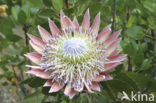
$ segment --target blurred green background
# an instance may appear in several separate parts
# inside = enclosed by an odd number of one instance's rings
[[[122,91],[124,91],[129,94],[131,91],[145,93],[152,93],[156,95],[156,0],[0,0],[0,103],[130,103],[127,101],[121,101]],[[109,24],[113,23],[112,29],[115,31],[122,28],[121,38],[122,36],[122,41],[119,47],[124,54],[128,54],[127,59],[124,63],[116,68],[116,70],[110,74],[114,77],[114,80],[103,82],[100,85],[103,91],[92,94],[84,93],[77,93],[73,100],[69,100],[68,97],[64,96],[62,92],[57,93],[49,94],[48,93],[49,88],[41,88],[45,81],[41,79],[34,77],[29,76],[24,73],[29,69],[24,66],[30,63],[24,56],[24,54],[32,50],[28,42],[28,38],[26,33],[30,33],[39,37],[39,33],[37,29],[37,25],[40,25],[49,31],[48,22],[48,18],[50,18],[60,27],[59,13],[61,9],[73,20],[75,15],[78,19],[80,25],[82,20],[84,12],[89,8],[90,9],[91,21],[92,22],[97,13],[101,11],[101,19],[100,30]]]

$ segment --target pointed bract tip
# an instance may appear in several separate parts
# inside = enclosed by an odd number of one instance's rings
[[[48,22],[50,23],[54,22],[49,18],[48,17]]]
[[[32,34],[27,33],[27,36],[32,40],[34,37]]]
[[[100,16],[101,14],[101,12],[98,12],[100,13],[96,14]]]
[[[89,13],[89,8],[87,10]]]
[[[41,27],[40,25],[37,26],[39,30]]]
[[[48,21],[52,21],[51,20],[48,16]]]
[[[31,34],[27,33],[25,34],[30,38],[31,38]]]
[[[109,80],[113,80],[113,77],[110,76],[108,79]]]
[[[77,19],[75,15],[73,20],[76,20]]]
[[[117,44],[119,45],[122,39],[123,38],[118,38]]]
[[[125,58],[126,57],[129,56],[127,54],[123,54]]]
[[[110,24],[106,27],[111,28],[112,24],[113,23]]]
[[[60,12],[61,13],[64,11],[61,9]]]
[[[24,54],[25,57],[28,57],[28,54]]]
[[[100,21],[100,13],[101,15],[100,11],[97,15],[97,16]]]
[[[120,29],[119,31],[121,34],[122,30],[122,29]]]
[[[62,9],[60,11],[60,16],[65,16],[65,15]]]
[[[48,22],[54,22],[49,18],[48,18]]]
[[[24,73],[30,74],[33,72],[30,71],[28,71]]]
[[[85,13],[86,14],[90,15],[90,14],[89,7]]]

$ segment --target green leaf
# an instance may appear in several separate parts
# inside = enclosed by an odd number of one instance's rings
[[[154,79],[152,79],[149,87],[149,91],[152,92],[156,92],[156,80]]]
[[[27,83],[30,84],[28,85],[34,88],[43,86],[46,81],[46,80],[36,77],[33,77],[31,81],[32,82]]]
[[[47,8],[43,8],[42,10],[41,8],[39,12],[38,12],[36,20],[37,24],[42,24],[46,23],[47,25],[48,19],[49,18],[54,17],[55,15],[55,19],[57,16],[59,19],[59,13],[57,14],[53,9]]]
[[[59,93],[54,92],[56,93],[49,93],[49,91],[51,87],[43,87],[42,89],[42,93],[45,95],[55,96]]]
[[[0,52],[3,48],[7,48],[10,43],[7,39],[3,39],[1,40],[0,41]]]
[[[15,42],[21,39],[22,38],[18,36],[13,33],[12,29],[14,26],[12,21],[11,18],[9,18],[2,20],[1,23],[2,24],[4,25],[0,25],[0,29],[1,27],[0,32],[1,32],[5,35],[8,40]]]
[[[135,81],[128,76],[127,73],[120,73],[116,75],[115,78],[116,78],[123,81],[132,86],[135,91],[138,91],[139,89]]]
[[[133,63],[134,64],[139,65],[143,62],[144,58],[144,53],[141,51],[137,51],[137,52],[132,59]]]
[[[75,4],[78,0],[68,0],[68,3],[71,4]],[[86,0],[86,1],[87,1],[88,0]]]
[[[136,20],[137,19],[133,16],[131,16],[128,21],[126,25],[127,28],[130,28],[132,25]]]
[[[33,78],[28,78],[24,80],[19,84],[23,84],[21,85],[26,84],[30,83]]]
[[[128,54],[130,56],[134,56],[136,54],[137,50],[137,45],[135,41],[133,40],[132,40],[125,38],[125,39],[122,43],[123,52],[126,54]]]
[[[148,17],[147,20],[150,28],[152,29],[156,29],[156,27],[155,18],[151,17]]]
[[[89,4],[89,8],[91,12],[92,11],[91,13],[95,15],[94,16],[99,12],[100,12],[100,11],[102,7],[102,3],[100,2],[93,2],[93,1]],[[95,10],[95,8],[96,8],[96,9]]]
[[[37,92],[36,90],[36,92],[31,94],[24,98],[24,99],[23,103],[42,103],[42,98],[43,100],[44,96],[39,89]]]
[[[61,103],[67,103],[64,99]]]
[[[10,33],[10,35],[7,35],[8,40],[13,41],[11,42],[16,42],[20,40],[22,38],[14,34]]]
[[[154,0],[146,0],[143,2],[143,6],[148,10],[153,13],[156,13],[156,9],[155,6],[156,8],[156,3],[154,2],[152,1]]]
[[[156,58],[156,45],[154,45],[154,55]]]
[[[51,0],[43,0],[44,5],[50,7],[52,6]]]
[[[52,4],[55,9],[59,11],[63,8],[64,4],[64,0],[51,0]]]
[[[20,10],[20,7],[16,5],[17,6],[12,7],[11,9],[12,15],[16,21],[18,18],[18,14]]]
[[[18,15],[18,21],[20,24],[24,24],[26,21],[26,15],[23,10],[21,10]]]
[[[115,93],[119,92],[126,91],[132,91],[133,89],[133,87],[128,83],[124,81],[117,79],[113,79],[115,80],[107,81],[107,82],[111,88],[115,91],[117,92]],[[119,86],[119,84],[120,84],[120,85]]]
[[[111,100],[116,101],[117,101],[117,97],[118,93],[123,91],[127,91],[127,93],[128,93],[134,89],[131,87],[132,86],[127,83],[121,80],[117,79],[114,79],[109,81],[103,82],[101,83],[103,88],[103,91],[104,89],[109,96]]]
[[[141,70],[149,69],[151,66],[151,60],[149,59],[144,59],[144,61],[143,61],[141,66]]]
[[[126,34],[130,37],[137,40],[140,39],[142,39],[144,36],[144,31],[142,27],[140,26],[134,26],[130,28],[129,27],[126,31]]]
[[[2,74],[0,74],[0,79],[1,79],[6,76]]]
[[[134,1],[130,0],[124,0],[126,5],[131,7],[135,7],[137,2],[136,1],[138,0],[132,0]],[[119,3],[121,3],[120,1]]]
[[[27,0],[31,5],[35,7],[38,6],[42,6],[43,2],[42,4],[42,0]]]
[[[135,53],[132,59],[133,64],[137,64],[138,65],[142,64],[142,63],[145,58],[144,53],[147,49],[147,44],[145,43],[140,44],[140,42],[137,46],[137,50],[136,55]]]
[[[142,74],[135,73],[131,72],[130,72],[126,74],[128,75],[128,76],[135,81],[139,88],[142,89],[146,88],[151,80],[152,79],[151,76],[146,75],[146,76]]]

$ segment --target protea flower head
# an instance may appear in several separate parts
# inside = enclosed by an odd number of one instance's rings
[[[105,81],[113,79],[108,73],[112,71],[117,66],[125,59],[126,55],[119,54],[120,51],[116,48],[122,39],[118,37],[121,31],[121,30],[117,31],[110,35],[111,31],[111,25],[106,26],[99,34],[100,17],[100,13],[98,13],[90,27],[90,19],[89,8],[85,14],[81,25],[80,26],[75,16],[72,22],[61,10],[60,14],[61,30],[59,30],[52,20],[48,19],[50,28],[51,34],[46,30],[40,26],[37,27],[41,36],[42,40],[32,35],[28,34],[30,38],[30,45],[34,48],[36,52],[28,53],[24,55],[33,62],[36,66],[28,65],[26,66],[33,69],[26,72],[33,75],[47,80],[44,86],[51,86],[49,93],[56,92],[63,90],[65,95],[69,96],[71,100],[75,96],[76,92],[87,91],[91,93],[95,91],[100,91],[100,87],[98,82]]]

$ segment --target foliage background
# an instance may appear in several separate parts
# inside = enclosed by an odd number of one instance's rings
[[[0,103],[128,103],[128,101],[121,101],[120,99],[122,90],[126,92],[126,93],[130,93],[130,91],[145,93],[152,93],[156,95],[156,28],[156,0],[0,0]],[[59,13],[61,9],[72,19],[76,15],[80,24],[82,20],[83,15],[87,8],[90,8],[91,22],[99,11],[101,12],[101,22],[100,29],[113,22],[112,30],[115,31],[122,28],[122,33],[120,35],[123,39],[119,47],[123,53],[128,54],[127,60],[125,61],[123,65],[118,66],[115,71],[110,74],[114,76],[114,80],[103,82],[100,85],[103,91],[92,94],[84,93],[79,93],[75,96],[73,100],[69,100],[68,97],[64,96],[62,92],[57,93],[49,94],[48,93],[49,88],[41,88],[45,81],[38,78],[33,77],[24,74],[29,68],[24,67],[26,66],[24,65],[30,63],[23,55],[29,51],[32,51],[28,43],[28,38],[26,32],[34,35],[39,36],[37,29],[37,25],[41,25],[47,30],[49,31],[48,24],[48,17],[51,18],[60,28]]]

